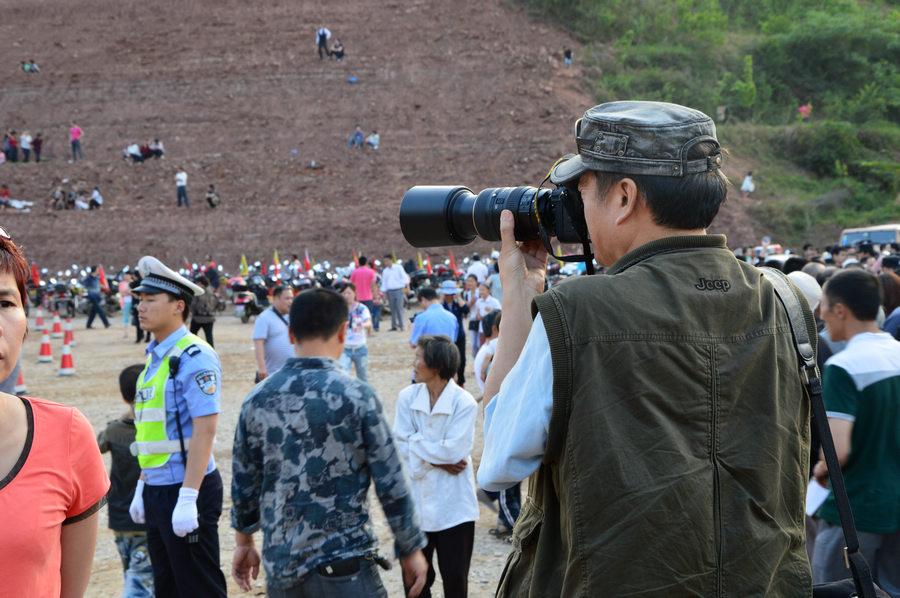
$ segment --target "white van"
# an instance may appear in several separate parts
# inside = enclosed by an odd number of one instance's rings
[[[892,243],[900,243],[900,223],[894,223],[862,228],[851,228],[843,230],[841,234],[840,241],[840,246],[852,246],[861,243],[869,243],[883,246]]]

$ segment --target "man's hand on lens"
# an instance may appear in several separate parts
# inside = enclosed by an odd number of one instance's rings
[[[543,292],[544,286],[548,253],[540,240],[521,242],[515,241],[514,230],[514,217],[511,211],[505,209],[501,214],[500,226],[501,238],[501,248],[499,262],[502,289],[506,300],[507,287],[520,294],[527,296],[525,303],[530,306],[530,302],[532,297]]]

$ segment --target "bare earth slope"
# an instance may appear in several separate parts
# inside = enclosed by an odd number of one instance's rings
[[[402,194],[414,184],[463,184],[475,190],[488,186],[538,184],[555,158],[574,148],[571,132],[575,118],[593,103],[585,73],[578,65],[579,48],[564,32],[529,17],[521,10],[500,0],[307,3],[273,0],[261,2],[170,0],[140,3],[99,0],[5,2],[0,27],[0,51],[5,58],[0,110],[0,126],[45,134],[45,163],[0,166],[0,181],[9,184],[14,197],[39,202],[32,214],[3,213],[2,222],[25,247],[29,258],[54,269],[73,262],[124,265],[149,252],[175,264],[211,253],[229,268],[246,252],[249,259],[269,259],[275,249],[283,258],[308,248],[313,259],[347,261],[351,252],[412,254],[401,235],[396,216]],[[49,191],[64,178],[88,189],[98,184],[107,202],[98,212],[48,212]],[[751,243],[755,238],[734,195],[713,229],[729,233],[731,243]],[[155,136],[166,142],[166,159],[132,166],[121,160],[122,148],[132,139],[142,142]],[[344,63],[317,59],[314,30],[326,25],[347,49]],[[381,133],[381,150],[348,150],[347,141],[356,124]],[[69,164],[67,132],[73,119],[83,127],[84,162]],[[173,177],[178,164],[186,168],[191,209],[176,209]],[[216,183],[225,203],[215,211],[207,209],[202,195],[208,183]],[[14,70],[19,60],[32,58],[43,67],[40,75],[28,75]],[[567,70],[560,55],[566,44],[575,47],[576,65]]]

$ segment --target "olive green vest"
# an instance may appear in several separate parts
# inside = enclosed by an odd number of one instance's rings
[[[799,375],[789,321],[771,286],[759,270],[735,258],[720,235],[667,238],[650,243],[624,256],[606,275],[569,279],[535,299],[533,309],[541,313],[553,357],[553,405],[545,457],[530,483],[530,493],[514,530],[513,549],[498,587],[498,596],[639,597],[811,596],[811,578],[805,546],[804,507],[809,448],[809,409]]]

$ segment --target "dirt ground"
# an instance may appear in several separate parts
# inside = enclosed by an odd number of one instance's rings
[[[84,317],[72,321],[76,344],[72,349],[76,375],[66,377],[58,376],[62,340],[52,340],[53,363],[36,363],[41,340],[30,321],[31,333],[23,348],[22,365],[29,395],[48,399],[76,407],[85,414],[97,432],[125,410],[118,393],[118,373],[127,365],[143,362],[144,344],[134,344],[134,328],[128,326],[126,339],[121,319],[112,316],[110,329],[84,329]],[[224,511],[219,526],[223,570],[228,580],[229,595],[243,595],[231,578],[230,569],[235,537],[230,527],[231,446],[240,405],[251,387],[255,369],[251,336],[253,324],[242,324],[229,310],[219,317],[214,327],[215,346],[222,363],[222,403],[214,454],[225,485]],[[408,332],[389,332],[382,327],[382,331],[370,337],[369,377],[383,402],[388,421],[393,422],[397,393],[408,384],[411,371],[412,352],[408,344]],[[469,579],[469,595],[475,598],[492,596],[510,546],[491,537],[487,531],[496,522],[496,515],[481,504],[481,516],[476,525],[474,552]],[[100,528],[90,585],[86,594],[87,598],[107,598],[121,594],[123,582],[121,566],[104,509],[101,513]],[[382,554],[392,555],[393,540],[374,492],[370,490],[370,507]],[[399,565],[396,561],[394,568],[382,576],[391,598],[403,596]],[[472,455],[477,467],[482,448],[482,418],[476,423],[475,444]],[[263,596],[265,592],[264,575],[262,571],[253,591],[246,595]],[[443,595],[438,581],[435,596]],[[472,377],[468,387],[478,388]],[[257,546],[261,546],[261,536],[257,533]],[[109,466],[109,454],[103,456]]]
[[[6,3],[0,25],[0,81],[0,128],[44,133],[43,163],[0,165],[0,181],[9,185],[14,198],[37,202],[31,214],[4,211],[0,222],[26,249],[29,260],[55,271],[72,265],[101,263],[117,270],[150,252],[170,264],[200,261],[208,252],[233,273],[242,253],[251,261],[270,260],[275,250],[283,260],[308,249],[313,260],[347,263],[353,250],[371,256],[393,251],[407,259],[416,253],[401,237],[397,215],[402,196],[413,184],[465,185],[476,191],[486,187],[538,185],[558,156],[574,150],[573,124],[585,109],[597,103],[621,98],[593,97],[591,80],[603,74],[585,66],[589,51],[564,30],[532,17],[516,3],[505,0],[470,0],[313,3],[270,0],[250,4],[233,0],[161,0],[151,3],[123,3],[110,0],[44,0],[36,3]],[[711,232],[727,232],[732,246],[758,244],[759,236],[734,188]],[[48,211],[50,192],[62,181],[89,191],[97,184],[106,200],[101,211]],[[122,150],[132,139],[140,143],[157,137],[165,143],[166,159],[131,165],[122,160]],[[347,49],[344,62],[318,60],[313,31],[326,25]],[[347,148],[355,124],[382,136],[378,151]],[[83,129],[83,161],[69,164],[68,129],[74,119]],[[188,173],[189,210],[175,207],[174,173],[180,164]],[[214,211],[207,207],[202,197],[208,183],[216,184],[224,203]],[[42,66],[39,76],[16,71],[18,61],[34,59]],[[737,160],[725,170],[737,184],[748,166]],[[561,52],[567,46],[574,49],[574,66],[566,69]],[[448,248],[425,248],[439,260],[448,257]],[[488,249],[483,241],[454,254]]]

